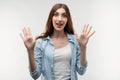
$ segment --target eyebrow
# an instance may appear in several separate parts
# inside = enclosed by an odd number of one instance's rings
[[[68,14],[65,12],[61,13],[64,14]],[[60,13],[56,11],[55,11],[54,13]]]

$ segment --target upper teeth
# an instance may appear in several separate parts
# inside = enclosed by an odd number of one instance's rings
[[[61,23],[57,23],[57,25],[63,25]]]

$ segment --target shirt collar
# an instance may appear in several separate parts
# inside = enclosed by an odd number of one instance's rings
[[[69,42],[75,43],[74,40],[75,42],[74,38],[75,40],[75,36],[72,34],[67,33],[67,37]],[[50,36],[45,37],[47,38],[43,38],[43,40],[50,40]]]
[[[74,42],[75,40],[74,41],[75,37],[73,34],[69,34],[67,33],[68,42],[69,41],[73,43],[76,43]]]

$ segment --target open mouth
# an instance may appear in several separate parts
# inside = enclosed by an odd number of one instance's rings
[[[56,23],[57,27],[59,27],[59,28],[63,26],[63,23]]]

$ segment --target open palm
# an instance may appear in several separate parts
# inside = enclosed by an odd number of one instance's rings
[[[84,27],[82,31],[81,35],[78,35],[76,34],[77,39],[81,47],[82,46],[86,46],[90,37],[95,33],[95,31],[91,32],[92,27],[89,26],[89,24],[85,25],[84,26]]]
[[[21,34],[20,33],[22,40],[23,40],[25,45],[28,50],[33,50],[34,48],[34,44],[35,46],[36,39],[32,37],[30,30],[27,26],[27,28],[24,27]]]

